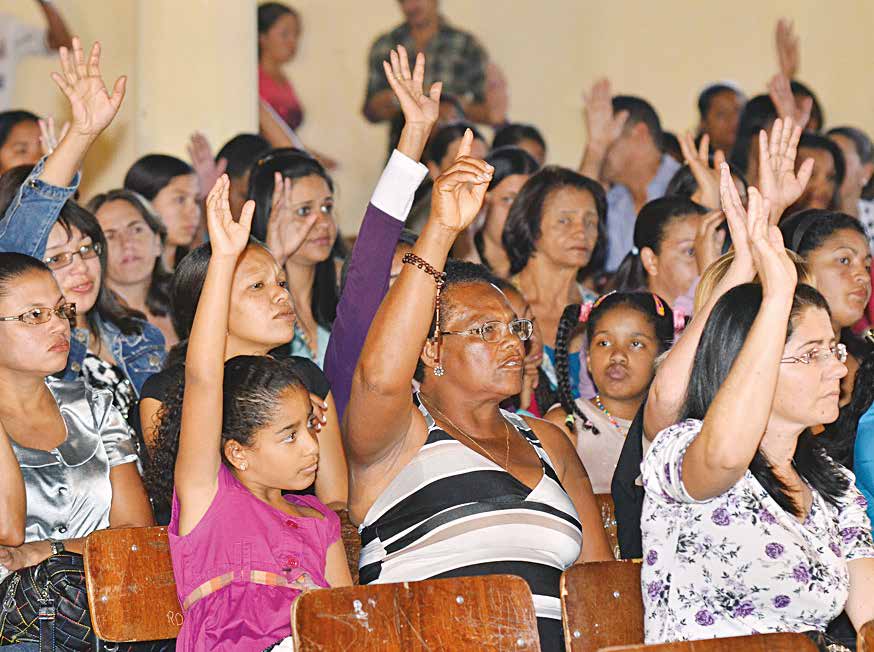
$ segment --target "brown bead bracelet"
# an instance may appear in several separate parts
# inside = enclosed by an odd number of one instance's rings
[[[435,309],[435,325],[434,332],[432,337],[435,341],[436,346],[434,375],[439,377],[444,375],[444,370],[441,364],[440,357],[442,341],[442,336],[440,330],[441,292],[445,284],[446,272],[440,272],[425,260],[418,256],[412,253],[406,253],[402,259],[402,264],[408,264],[416,267],[435,279],[436,286]]]

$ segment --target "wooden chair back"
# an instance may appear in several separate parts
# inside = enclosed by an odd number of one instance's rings
[[[183,618],[177,597],[166,526],[141,528],[109,529],[94,531],[85,542],[84,563],[90,613],[96,636],[104,641],[117,642],[153,641],[177,637]]]
[[[874,620],[873,620],[866,623],[859,631],[857,639],[857,652],[874,652]]]
[[[361,540],[358,532],[358,528],[351,522],[348,510],[344,508],[334,510],[341,522],[341,536],[344,546],[348,565],[354,586],[359,584],[359,571],[358,567],[361,547]]]
[[[618,541],[618,536],[617,523],[615,515],[615,505],[611,493],[605,493],[603,494],[595,494],[595,496],[601,515],[603,525],[613,552],[616,559],[620,559],[620,553]]]
[[[640,582],[640,561],[606,561],[577,564],[562,573],[560,589],[566,649],[572,652],[593,652],[605,646],[637,644],[644,641],[643,621],[644,615]]]
[[[603,648],[599,652],[818,652],[817,646],[806,635],[795,633],[777,633],[694,641],[679,642],[651,645],[641,645],[619,646]]]
[[[527,583],[517,576],[492,575],[387,584],[376,584],[309,591],[300,596],[292,607],[292,625],[296,652],[311,652],[327,650],[354,650],[358,652],[382,652],[386,650],[401,650],[408,652],[471,650],[486,652],[512,650],[516,652],[539,652],[540,648],[532,596]]]

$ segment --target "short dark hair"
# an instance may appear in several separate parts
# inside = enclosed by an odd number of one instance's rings
[[[30,272],[43,272],[51,274],[51,270],[46,265],[43,261],[23,253],[0,251],[0,297],[7,295],[7,286],[22,276]]]
[[[747,283],[732,288],[718,300],[706,322],[695,356],[688,387],[682,419],[703,420],[729,374],[747,339],[763,302],[762,285]],[[822,446],[808,429],[799,438],[794,457],[794,465],[800,476],[834,506],[838,506],[838,501],[849,485],[849,480],[826,454]],[[783,510],[799,517],[801,512],[785,483],[775,475],[770,463],[759,449],[748,466],[751,473]],[[821,294],[812,287],[803,284],[796,287],[786,335],[787,341],[791,336],[804,309],[813,308],[829,312],[828,304]]]
[[[153,201],[159,192],[170,183],[173,178],[196,173],[194,169],[186,162],[176,157],[162,154],[149,154],[138,159],[127,172],[123,184],[124,188],[138,193],[148,200]]]
[[[524,269],[536,248],[536,243],[541,236],[542,215],[546,201],[553,192],[568,187],[586,191],[593,197],[599,219],[598,238],[589,268],[602,260],[606,249],[606,216],[607,210],[606,195],[601,184],[570,169],[552,165],[543,167],[529,178],[522,188],[511,206],[502,235],[502,243],[510,259],[510,274],[514,275]]]
[[[272,28],[276,21],[284,15],[291,15],[299,19],[298,12],[289,6],[279,2],[265,2],[259,4],[257,8],[257,27],[259,36],[265,34]]]
[[[656,147],[661,150],[662,144],[662,128],[658,114],[650,103],[640,97],[624,95],[619,95],[613,97],[612,106],[614,114],[624,111],[628,111],[628,118],[626,122],[626,127],[630,127],[643,122],[648,130]]]
[[[729,156],[729,162],[746,174],[749,170],[749,149],[754,139],[758,139],[759,132],[763,129],[768,131],[777,117],[777,112],[772,100],[768,95],[757,95],[750,99],[745,105],[740,115],[735,143]]]
[[[216,160],[225,159],[227,163],[226,172],[230,178],[239,178],[245,175],[259,158],[271,149],[270,143],[264,138],[256,134],[242,133],[235,136],[225,143],[216,155]]]
[[[466,130],[470,129],[473,133],[474,138],[485,142],[483,135],[472,123],[463,121],[457,122],[449,123],[439,128],[434,134],[424,154],[424,161],[439,164],[446,155],[450,144],[455,141],[462,138]]]
[[[874,161],[874,146],[868,135],[860,129],[849,126],[842,126],[830,129],[827,133],[827,136],[839,135],[848,139],[852,142],[861,162],[863,165]]]
[[[716,96],[722,93],[730,92],[736,96],[743,96],[736,88],[724,83],[715,83],[705,88],[699,95],[697,102],[699,113],[701,120],[705,119]]]
[[[790,89],[794,96],[808,97],[812,99],[812,104],[810,120],[817,123],[817,133],[825,123],[824,112],[818,99],[814,92],[808,86],[801,82],[794,79],[790,81]]]
[[[822,209],[807,209],[793,214],[782,220],[779,224],[786,248],[806,258],[808,254],[822,246],[825,240],[832,236],[835,232],[846,229],[855,231],[867,238],[864,228],[858,220],[844,213]]]
[[[539,144],[543,149],[545,153],[547,149],[546,143],[541,133],[534,125],[523,123],[509,123],[496,130],[491,147],[495,149],[506,146],[517,145],[524,140],[531,140]]]
[[[9,110],[0,112],[0,148],[5,144],[13,128],[19,124],[26,122],[31,122],[38,123],[40,117],[30,111],[22,110]]]

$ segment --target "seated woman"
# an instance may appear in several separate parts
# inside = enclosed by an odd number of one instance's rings
[[[207,189],[200,189],[197,175],[192,167],[184,161],[172,156],[160,154],[149,154],[138,159],[126,173],[123,184],[124,188],[138,193],[151,203],[167,230],[166,244],[163,254],[165,268],[172,271],[181,258],[199,241],[202,228],[200,194]]]
[[[750,188],[750,205],[747,217],[724,166],[723,189],[725,211],[748,223],[749,244],[761,285],[743,284],[729,290],[715,305],[704,329],[689,382],[688,398],[679,423],[659,433],[642,463],[645,493],[642,523],[644,561],[641,580],[645,611],[646,643],[775,632],[822,631],[844,608],[857,629],[874,617],[874,549],[864,499],[856,489],[852,474],[826,456],[809,429],[838,417],[839,380],[846,372],[843,347],[836,342],[827,303],[815,289],[797,283],[795,266],[785,251],[779,232],[768,224],[768,207],[755,188]]]
[[[559,326],[556,347],[556,367],[559,372],[559,405],[550,410],[545,418],[566,430],[584,465],[595,493],[610,493],[611,481],[631,423],[643,403],[655,373],[656,358],[671,347],[674,339],[674,316],[669,306],[657,294],[613,292],[599,298],[593,305],[574,304],[566,308]],[[587,343],[586,367],[594,382],[597,392],[594,397],[573,399],[568,373],[561,373],[568,366],[568,346],[579,325],[584,325]]]
[[[0,176],[10,169],[20,165],[33,165],[42,157],[42,150],[40,144],[40,134],[39,117],[31,112],[23,110],[0,111]]]
[[[469,226],[479,211],[493,170],[482,161],[469,156],[472,132],[465,135],[456,163],[436,181],[430,220],[375,317],[356,368],[346,420],[345,445],[350,464],[350,517],[360,525],[362,540],[360,575],[361,583],[401,581],[507,572],[523,576],[532,587],[544,651],[563,649],[558,585],[561,572],[577,561],[613,558],[584,469],[567,438],[553,424],[500,411],[499,403],[521,391],[524,345],[532,330],[530,321],[519,319],[482,267],[464,262],[445,267],[447,255],[457,235]],[[414,396],[410,390],[414,375],[422,384]]]
[[[0,503],[3,524],[0,545],[0,576],[37,565],[51,557],[66,552],[82,554],[86,536],[99,529],[147,526],[153,523],[151,508],[137,469],[137,452],[128,427],[108,393],[91,387],[81,379],[63,380],[51,377],[64,368],[70,347],[70,320],[76,316],[75,306],[65,299],[51,271],[41,261],[20,253],[1,252],[0,257],[0,419],[0,483],[4,490]],[[35,621],[26,631],[29,641],[39,641],[39,623]],[[22,597],[4,583],[4,595],[14,603]],[[5,493],[16,485],[21,492]]]
[[[351,585],[337,514],[312,496],[284,495],[283,490],[302,490],[313,482],[319,467],[319,444],[315,419],[308,391],[290,363],[263,355],[237,355],[228,360],[225,351],[235,276],[251,251],[250,229],[255,205],[248,202],[236,223],[229,208],[229,178],[223,174],[207,198],[206,211],[212,253],[193,322],[184,373],[185,382],[178,455],[175,464],[172,517],[168,531],[173,569],[184,620],[177,642],[177,650],[261,650],[290,635],[289,608],[301,592],[310,588]],[[246,274],[248,295],[271,296],[278,318],[290,322],[286,290],[276,281],[282,270],[273,262],[272,279]]]
[[[510,261],[511,280],[530,304],[543,335],[544,353],[543,366],[553,388],[557,388],[558,380],[555,370],[555,336],[562,312],[567,304],[593,302],[598,296],[577,281],[579,273],[587,267],[598,268],[606,252],[604,241],[607,204],[602,185],[571,170],[554,166],[547,166],[531,176],[522,188],[511,206],[502,236],[502,242]],[[575,379],[580,377],[580,342],[573,342],[569,367],[570,378]],[[575,397],[579,395],[578,383],[574,382]]]
[[[145,315],[150,322],[161,330],[167,347],[172,347],[178,340],[169,316],[169,285],[171,276],[164,267],[162,255],[167,237],[166,228],[145,199],[133,191],[119,189],[96,195],[88,204],[88,210],[94,214],[104,234],[107,244],[107,286],[117,294],[128,307]]]
[[[501,278],[508,278],[510,271],[510,261],[502,242],[502,235],[509,211],[520,190],[528,180],[540,167],[536,160],[521,148],[510,146],[506,146],[492,151],[485,159],[495,170],[487,192],[484,205],[485,215],[482,225],[473,236],[473,243],[476,250],[475,255],[466,258],[475,262],[480,262]]]
[[[147,377],[161,369],[165,354],[165,343],[160,331],[145,320],[144,316],[124,306],[105,282],[108,246],[99,224],[92,214],[69,199],[75,191],[79,180],[78,170],[90,145],[114,118],[121,104],[123,81],[116,82],[114,94],[91,92],[94,76],[81,77],[69,59],[74,56],[85,57],[76,38],[73,54],[61,50],[63,76],[55,74],[55,80],[70,101],[73,114],[72,125],[55,150],[33,168],[19,167],[0,177],[0,208],[5,214],[0,223],[0,249],[28,254],[44,261],[52,271],[67,300],[77,305],[77,311],[70,351],[62,377],[69,380],[83,376],[93,387],[110,389],[117,407],[127,419]],[[92,53],[99,80],[99,50]]]

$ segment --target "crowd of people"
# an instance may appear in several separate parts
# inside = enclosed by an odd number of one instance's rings
[[[831,650],[854,649],[855,632],[874,617],[874,345],[871,259],[874,240],[874,148],[861,128],[828,125],[818,97],[796,78],[801,48],[791,23],[780,21],[776,33],[779,68],[766,93],[748,98],[736,85],[718,81],[701,91],[698,133],[670,134],[645,98],[614,94],[608,79],[596,80],[585,95],[586,142],[577,170],[549,164],[547,143],[534,125],[510,122],[507,80],[474,35],[450,25],[434,0],[400,0],[404,23],[375,40],[370,55],[363,117],[390,125],[390,154],[351,246],[340,236],[334,210],[333,160],[302,143],[294,132],[307,114],[282,66],[294,57],[302,26],[300,13],[275,1],[257,8],[261,133],[239,133],[214,154],[202,133],[189,142],[190,160],[149,152],[131,165],[120,188],[80,197],[81,163],[125,101],[126,76],[107,86],[101,72],[102,49],[70,38],[56,9],[42,0],[60,65],[51,78],[69,102],[70,124],[56,136],[54,121],[20,109],[0,112],[0,646],[11,651],[40,650],[43,616],[26,617],[40,574],[78,585],[78,625],[89,626],[81,557],[87,536],[100,529],[166,525],[183,623],[178,640],[133,645],[131,649],[228,650],[291,649],[289,607],[303,591],[352,584],[336,510],[346,509],[362,540],[358,579],[363,584],[507,573],[524,577],[533,595],[542,650],[564,650],[559,578],[573,564],[614,559],[595,494],[613,494],[622,559],[640,559],[647,643],[775,632],[806,632]],[[68,632],[72,622],[59,617],[49,625]]]

